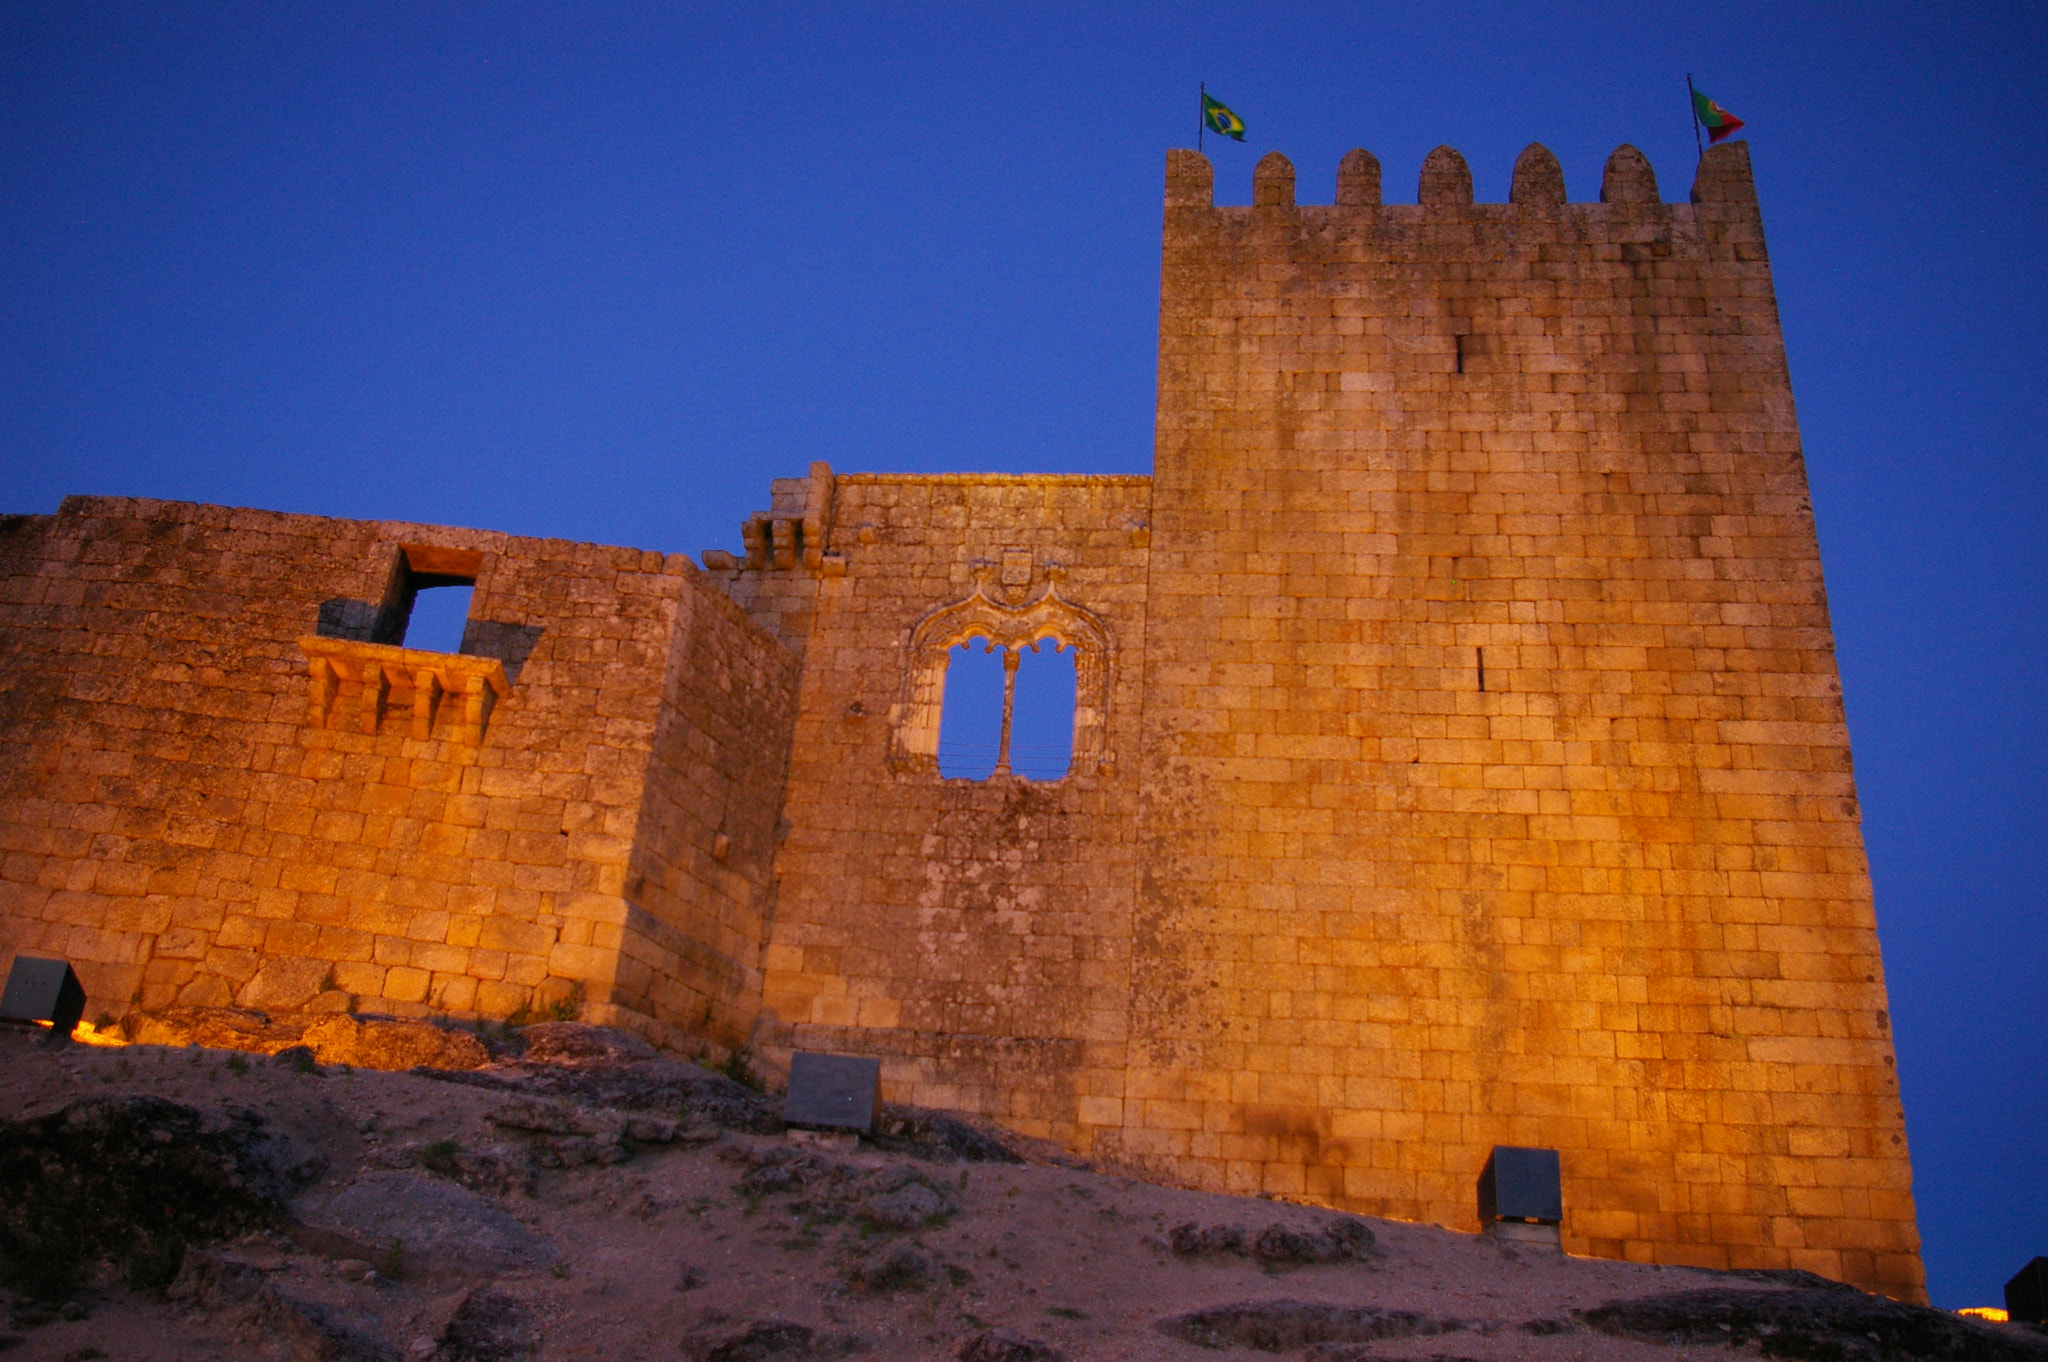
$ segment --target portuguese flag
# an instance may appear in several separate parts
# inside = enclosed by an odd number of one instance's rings
[[[1709,142],[1716,144],[1744,126],[1743,121],[1724,109],[1704,94],[1694,89],[1691,94],[1696,117],[1700,125],[1707,130]]]
[[[1201,98],[1203,118],[1208,128],[1242,142],[1245,136],[1245,126],[1240,118],[1222,103],[1208,96],[1203,92]]]

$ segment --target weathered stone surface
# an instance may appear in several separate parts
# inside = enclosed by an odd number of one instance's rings
[[[313,1049],[320,1062],[386,1070],[400,1070],[418,1067],[454,1070],[477,1069],[490,1061],[489,1051],[475,1035],[459,1029],[425,1023],[366,1019],[349,1016],[330,1016],[311,1022],[303,1033],[302,1042]]]
[[[1359,1343],[1377,1340],[1459,1332],[1467,1326],[1462,1321],[1432,1318],[1415,1312],[1286,1300],[1265,1300],[1218,1306],[1165,1319],[1157,1327],[1163,1334],[1207,1348],[1245,1347],[1268,1352],[1292,1351],[1323,1343]]]
[[[862,1218],[877,1227],[901,1231],[922,1228],[943,1217],[950,1209],[947,1199],[927,1184],[920,1182],[909,1182],[893,1190],[866,1199],[859,1205]]]
[[[521,1027],[518,1033],[525,1045],[523,1058],[530,1062],[559,1065],[568,1064],[621,1063],[659,1059],[659,1053],[644,1041],[618,1029],[574,1022],[547,1022]]]
[[[219,1049],[234,1049],[270,1055],[299,1043],[308,1019],[301,1017],[275,1017],[259,1010],[203,1007],[171,1008],[155,1013],[130,1015],[125,1028],[129,1040],[139,1044],[182,1046],[193,1045]]]
[[[46,1299],[62,1299],[83,1272],[101,1258],[112,1258],[138,1285],[161,1286],[178,1271],[185,1246],[280,1221],[290,1198],[322,1169],[319,1157],[269,1128],[256,1114],[232,1109],[205,1113],[158,1098],[137,1096],[81,1101],[45,1114],[0,1124],[0,1267],[11,1285]]]
[[[460,1269],[468,1271],[498,1271],[543,1266],[555,1260],[554,1244],[511,1217],[493,1201],[443,1181],[399,1172],[377,1172],[361,1175],[351,1185],[321,1199],[302,1201],[296,1209],[300,1218],[316,1228],[329,1230],[385,1252],[395,1243],[407,1270]]]
[[[1962,1362],[2041,1362],[2048,1357],[2048,1337],[1977,1321],[1946,1312],[1852,1291],[1830,1290],[1750,1290],[1711,1288],[1609,1303],[1583,1313],[1584,1323],[1604,1334],[1669,1343],[1739,1346],[1755,1342],[1764,1356],[1814,1362],[1915,1362],[1942,1357]]]
[[[868,1352],[871,1346],[857,1334],[815,1331],[807,1326],[781,1320],[762,1320],[729,1331],[708,1333],[684,1340],[683,1353],[695,1362],[807,1362],[811,1359],[841,1358]]]
[[[1190,1222],[1174,1226],[1169,1232],[1168,1243],[1173,1253],[1186,1257],[1209,1256],[1241,1256],[1249,1252],[1249,1231],[1242,1225],[1203,1226]]]
[[[755,1134],[778,1134],[783,1127],[776,1107],[759,1093],[723,1076],[671,1058],[620,1062],[596,1061],[556,1064],[517,1060],[470,1072],[447,1071],[433,1075],[441,1079],[504,1092],[537,1096],[582,1106],[680,1119],[687,1125],[708,1125]]]
[[[1191,1222],[1172,1227],[1165,1243],[1176,1256],[1252,1256],[1270,1267],[1293,1266],[1367,1259],[1373,1251],[1376,1239],[1367,1224],[1352,1217],[1336,1217],[1320,1228],[1302,1229],[1275,1223],[1253,1235],[1242,1225],[1201,1226]]]
[[[753,1196],[764,1196],[800,1188],[838,1172],[838,1168],[816,1155],[795,1155],[792,1150],[792,1157],[764,1159],[743,1176],[740,1183],[741,1188]],[[785,1151],[766,1151],[779,1154]]]
[[[919,1289],[938,1280],[941,1268],[933,1257],[905,1242],[895,1242],[878,1248],[855,1263],[849,1273],[850,1281],[860,1289],[871,1293]]]
[[[264,1346],[266,1355],[287,1362],[399,1362],[399,1353],[384,1339],[329,1305],[303,1299],[269,1281],[265,1273],[229,1257],[200,1250],[188,1251],[177,1278],[165,1289],[168,1299],[226,1318],[245,1341]]]
[[[472,1289],[462,1301],[441,1334],[432,1362],[517,1362],[539,1350],[543,1333],[534,1312],[527,1304],[491,1286]]]
[[[177,1008],[132,1017],[129,1032],[136,1043],[235,1049],[270,1055],[303,1046],[321,1063],[391,1070],[414,1068],[473,1069],[488,1063],[491,1055],[481,1039],[467,1030],[428,1022],[345,1015],[276,1015],[256,1009]]]
[[[1302,1362],[1373,1362],[1385,1356],[1384,1349],[1372,1342],[1329,1342],[1313,1345],[1300,1354]],[[1431,1352],[1424,1358],[1415,1358],[1412,1362],[1482,1362],[1466,1354]]]
[[[1040,1340],[1029,1338],[1014,1330],[1006,1328],[996,1328],[981,1332],[964,1342],[958,1352],[959,1362],[1067,1362],[1067,1354]]]
[[[871,1142],[880,1148],[942,1162],[1022,1163],[1024,1158],[996,1135],[954,1115],[944,1112],[885,1105],[878,1115]]]

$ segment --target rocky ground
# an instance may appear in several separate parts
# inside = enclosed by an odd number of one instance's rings
[[[22,1359],[212,1362],[216,1359],[472,1362],[583,1358],[742,1362],[849,1357],[1035,1362],[1057,1359],[1661,1359],[1737,1355],[1872,1362],[1909,1358],[2048,1359],[2048,1333],[1891,1303],[1798,1274],[1727,1274],[1580,1259],[1472,1235],[1148,1184],[940,1114],[890,1109],[881,1142],[837,1149],[782,1132],[776,1101],[612,1032],[565,1022],[483,1037],[342,1018],[303,1023],[232,1014],[193,1015],[130,1028],[137,1044],[50,1048],[41,1032],[0,1027],[0,1348]],[[359,1066],[398,1063],[449,1066],[399,1072]]]

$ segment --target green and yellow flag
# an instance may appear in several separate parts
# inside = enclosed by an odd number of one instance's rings
[[[1222,103],[1208,96],[1203,92],[1201,98],[1203,119],[1209,129],[1242,142],[1245,136],[1245,125],[1239,117]]]

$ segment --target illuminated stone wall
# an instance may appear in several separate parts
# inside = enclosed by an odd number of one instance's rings
[[[776,601],[778,617],[803,620],[804,677],[784,811],[790,829],[776,862],[777,906],[766,958],[764,1048],[773,1060],[796,1048],[879,1054],[890,1099],[986,1113],[1028,1132],[1087,1145],[1089,1121],[1115,1117],[1122,1089],[1136,855],[1139,714],[1144,645],[1150,479],[1140,477],[838,476],[820,470],[809,501],[785,503],[782,513],[829,527],[816,570],[778,569],[765,547],[730,572],[737,595]],[[941,627],[930,647],[977,628],[1056,631],[1085,650],[1091,616],[1110,643],[1100,699],[1101,741],[1082,748],[1064,781],[942,779],[915,711],[912,640],[928,616]],[[1089,710],[1089,654],[1082,653],[1079,704]],[[809,601],[793,609],[798,583],[809,584]]]
[[[1494,1143],[1559,1148],[1572,1251],[1716,1266],[1803,1267],[1911,1297],[1921,1274],[1885,992],[1814,524],[1746,146],[1708,151],[1690,204],[1660,204],[1647,163],[1626,147],[1610,161],[1601,203],[1567,204],[1555,159],[1533,147],[1517,165],[1511,204],[1474,205],[1463,160],[1442,148],[1424,164],[1419,205],[1380,206],[1378,166],[1357,152],[1343,165],[1337,206],[1294,206],[1293,171],[1277,154],[1260,163],[1252,208],[1212,208],[1208,163],[1185,151],[1169,158],[1145,697],[1143,802],[1129,1078],[1122,1127],[1100,1143],[1213,1186],[1311,1196],[1372,1212],[1472,1226],[1474,1177]]]
[[[701,1029],[710,1007],[751,1018],[758,996],[758,932],[794,689],[793,661],[681,557],[480,532],[121,499],[72,497],[57,515],[0,521],[0,949],[70,957],[89,991],[90,1012],[191,1005],[512,1015],[563,1003],[578,987],[592,1008],[662,1038]],[[445,696],[418,737],[408,663],[435,656],[364,644],[409,551],[415,561],[474,569],[470,640],[508,660],[509,694],[490,710],[480,739],[464,733],[462,696]],[[302,637],[325,634],[350,674],[315,716]],[[404,674],[366,723],[361,658]],[[708,858],[719,835],[731,841],[723,863]]]

